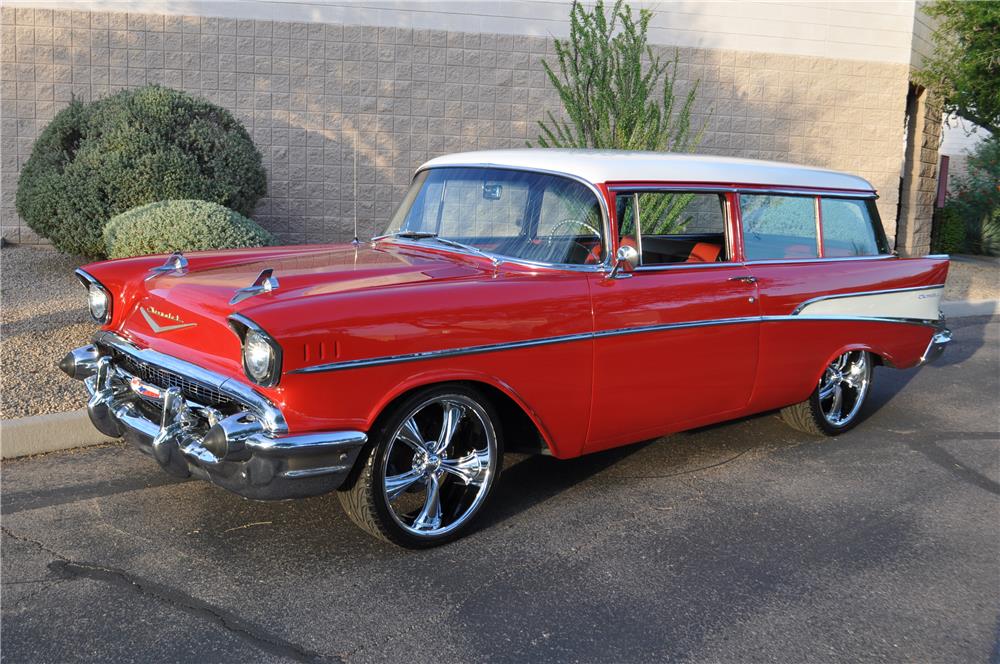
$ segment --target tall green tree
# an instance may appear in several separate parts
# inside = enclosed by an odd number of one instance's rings
[[[567,119],[558,118],[549,110],[546,120],[540,121],[537,145],[543,147],[613,149],[688,152],[694,150],[702,138],[705,126],[693,127],[691,117],[700,81],[695,81],[679,103],[676,97],[678,54],[666,60],[657,55],[648,42],[648,28],[653,12],[641,9],[636,20],[630,7],[621,0],[617,0],[608,13],[602,0],[598,1],[591,12],[576,0],[570,10],[570,34],[567,40],[555,39],[556,67],[543,60],[543,66],[549,80],[559,94]],[[681,214],[691,197],[658,197],[641,208],[645,232],[664,232],[682,227],[687,221]]]
[[[933,35],[934,50],[915,77],[917,81],[944,101],[946,111],[956,113],[995,134],[1000,133],[1000,2],[993,0],[980,1],[958,0],[937,0],[922,8],[926,14],[938,20],[938,26]]]

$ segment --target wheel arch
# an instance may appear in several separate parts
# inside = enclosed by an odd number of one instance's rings
[[[822,376],[827,367],[837,358],[845,353],[855,351],[864,350],[870,353],[874,367],[882,365],[891,367],[895,366],[891,353],[885,351],[885,350],[867,343],[855,342],[843,344],[825,358],[820,366],[814,371],[810,384],[810,390],[815,388],[815,386]]]
[[[415,376],[401,383],[372,409],[367,418],[367,430],[372,431],[379,419],[395,405],[419,390],[446,384],[462,384],[480,390],[496,409],[504,435],[506,449],[511,450],[548,453],[559,457],[556,445],[537,412],[507,383],[494,376],[476,372],[457,372],[449,371],[425,373]]]

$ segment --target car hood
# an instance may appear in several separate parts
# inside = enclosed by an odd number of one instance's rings
[[[229,328],[228,317],[241,312],[252,319],[254,310],[306,300],[312,297],[478,277],[484,275],[484,267],[479,258],[411,246],[382,243],[376,247],[367,244],[353,245],[295,247],[195,253],[188,256],[189,266],[184,274],[167,273],[132,281],[132,291],[118,325],[121,332],[143,345],[229,373],[241,373],[239,340]],[[270,269],[279,287],[230,304],[237,290],[251,286],[262,271]]]

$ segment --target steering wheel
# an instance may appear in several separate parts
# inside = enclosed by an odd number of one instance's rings
[[[601,238],[601,233],[591,225],[583,221],[570,218],[569,218],[558,221],[552,228],[549,233],[547,238],[550,243],[556,241],[556,230],[564,225],[571,224],[575,224],[589,230],[599,241]]]
[[[565,251],[560,246],[558,242],[557,232],[561,227],[572,224],[585,228],[597,238],[597,246],[600,247],[602,237],[600,231],[595,228],[591,225],[581,220],[571,218],[567,218],[559,221],[553,225],[544,241],[546,245],[548,254],[547,259],[552,261],[557,260],[556,251]],[[575,245],[584,251],[587,255],[586,262],[593,260],[591,256],[593,249],[580,242],[574,237],[570,241]]]

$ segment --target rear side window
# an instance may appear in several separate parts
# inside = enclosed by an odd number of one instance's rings
[[[747,260],[818,258],[816,206],[816,198],[808,196],[790,196],[759,194],[741,194],[740,198],[744,251]]]
[[[824,257],[873,256],[888,252],[876,213],[873,218],[872,209],[875,205],[866,200],[835,198],[820,198]]]

